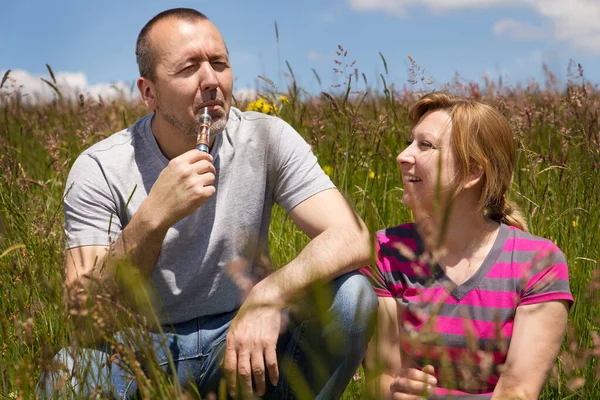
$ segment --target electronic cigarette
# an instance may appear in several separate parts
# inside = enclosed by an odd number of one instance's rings
[[[196,149],[209,153],[210,134],[210,130],[212,122],[212,117],[208,113],[208,107],[204,107],[204,113],[200,117],[200,126],[197,138]]]

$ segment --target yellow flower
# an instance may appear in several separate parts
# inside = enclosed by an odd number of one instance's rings
[[[289,97],[281,95],[279,99],[282,104],[290,104],[290,102]]]
[[[273,114],[277,113],[278,109],[276,105],[274,104],[270,104],[263,99],[264,98],[259,98],[258,100],[249,103],[246,109],[246,111],[254,111],[266,114]]]
[[[577,216],[572,222],[572,226],[575,228],[577,228],[579,224],[579,216]]]
[[[370,171],[372,172],[369,172],[368,177],[371,179],[375,179],[376,175],[374,171]]]
[[[323,168],[323,170],[327,175],[331,177],[333,173],[333,168],[331,166],[327,165],[326,164]]]

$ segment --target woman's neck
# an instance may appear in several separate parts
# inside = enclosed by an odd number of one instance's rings
[[[426,251],[435,254],[451,254],[468,257],[479,249],[486,246],[496,237],[500,224],[484,216],[482,210],[472,201],[468,202],[461,199],[456,199],[451,208],[447,217],[441,215],[423,218],[415,222],[419,231],[424,240]]]

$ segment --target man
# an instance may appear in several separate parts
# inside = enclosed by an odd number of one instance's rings
[[[128,259],[154,285],[162,306],[156,311],[167,333],[153,336],[157,350],[165,339],[183,385],[195,384],[202,395],[216,391],[220,375],[224,373],[229,393],[286,398],[291,395],[292,379],[280,371],[282,361],[303,372],[311,394],[324,399],[338,398],[359,365],[371,332],[377,301],[366,279],[350,271],[369,263],[370,249],[368,230],[320,168],[307,143],[286,123],[274,117],[232,109],[232,73],[227,48],[217,28],[202,14],[192,9],[173,9],[160,13],[147,23],[138,36],[136,54],[141,76],[137,83],[142,99],[153,113],[137,121],[133,126],[87,149],[74,163],[67,183],[65,213],[68,248],[66,256],[66,286],[87,285],[96,280],[110,281],[115,275],[106,260]],[[244,259],[254,267],[267,244],[271,208],[274,202],[285,208],[291,218],[312,240],[292,261],[255,284],[245,285],[227,274],[226,268]],[[282,326],[281,314],[314,284],[332,280],[333,299],[328,306],[329,318],[322,325],[309,318]],[[95,371],[108,376],[114,393],[125,398],[135,394],[136,380],[121,371],[119,364],[106,368],[109,361]],[[195,149],[199,118],[206,107],[213,120],[209,155]],[[337,340],[346,341],[343,350],[322,349],[323,344]],[[65,348],[59,355],[70,366],[76,364]],[[89,358],[107,360],[107,355],[95,348]],[[167,358],[159,351],[158,361],[168,370]],[[320,366],[309,366],[309,359],[318,354]],[[323,367],[327,376],[316,374]]]

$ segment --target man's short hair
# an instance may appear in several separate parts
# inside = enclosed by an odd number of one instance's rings
[[[164,19],[173,18],[192,22],[200,20],[209,20],[206,15],[196,10],[188,8],[173,8],[162,12],[153,17],[142,29],[138,36],[136,44],[136,60],[138,65],[140,76],[148,79],[154,81],[156,77],[155,72],[157,61],[157,56],[153,48],[149,35],[152,27],[158,22]]]

